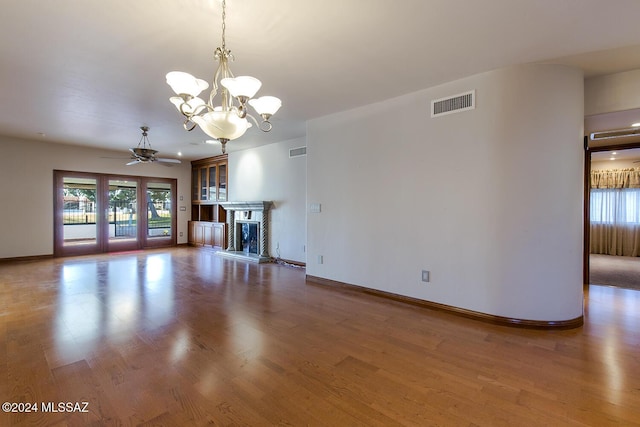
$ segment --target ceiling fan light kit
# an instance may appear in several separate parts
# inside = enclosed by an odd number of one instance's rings
[[[269,120],[278,110],[281,106],[281,100],[272,96],[265,96],[253,99],[261,86],[260,80],[250,76],[241,76],[235,77],[229,68],[229,64],[234,58],[230,50],[226,48],[225,32],[226,28],[226,1],[222,0],[222,45],[216,49],[214,57],[219,63],[212,82],[212,88],[207,102],[198,96],[202,91],[207,89],[209,85],[206,81],[197,78],[186,72],[176,71],[169,72],[166,76],[167,83],[178,96],[170,97],[170,102],[175,106],[185,118],[183,126],[188,132],[198,126],[209,136],[220,141],[223,153],[226,153],[226,143],[242,136],[251,125],[248,119],[252,120],[261,131],[268,132],[273,128]],[[247,110],[247,104],[251,105],[262,120],[260,124]],[[219,105],[215,105],[215,99],[220,91]]]
[[[150,163],[155,162],[180,164],[182,162],[176,159],[160,158],[156,157],[157,150],[152,149],[148,136],[149,127],[143,125],[140,129],[142,130],[142,135],[138,145],[134,148],[130,148],[129,150],[132,154],[131,158],[132,160],[126,164],[127,166],[142,163]]]

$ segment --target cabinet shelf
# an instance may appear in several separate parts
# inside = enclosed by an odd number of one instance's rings
[[[219,203],[212,203],[210,204],[193,204],[191,212],[191,220],[194,221],[225,222],[226,222],[226,212]]]

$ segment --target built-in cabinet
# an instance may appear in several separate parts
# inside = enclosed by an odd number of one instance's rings
[[[190,244],[194,246],[203,246],[223,249],[225,246],[225,224],[217,222],[195,221],[189,221],[188,239]]]
[[[188,230],[188,243],[195,246],[204,246],[224,249],[226,244],[226,233],[225,229],[226,217],[226,211],[219,203],[227,201],[227,190],[228,166],[227,155],[222,155],[192,162],[192,185],[191,196],[192,200],[191,219]]]

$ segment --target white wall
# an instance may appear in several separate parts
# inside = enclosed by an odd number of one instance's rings
[[[640,70],[634,70],[625,72],[589,78],[585,80],[585,116],[640,108]]]
[[[158,164],[145,164],[125,167],[126,159],[107,159],[102,157],[127,156],[127,154],[89,148],[6,137],[0,137],[0,198],[2,207],[0,211],[0,258],[48,255],[53,254],[53,169],[170,178],[176,178],[178,185],[178,196],[183,196],[183,200],[178,202],[179,206],[186,206],[186,211],[178,211],[177,225],[178,243],[187,243],[187,222],[190,216],[190,174],[191,166],[189,162],[169,167]]]
[[[582,316],[583,76],[579,70],[553,65],[528,65],[493,71],[379,103],[313,120],[307,125],[307,203],[321,203],[321,213],[307,213],[307,274],[499,316],[542,321],[563,321]],[[429,110],[431,100],[473,89],[477,91],[477,109],[432,119]],[[431,283],[420,282],[422,269],[431,271]]]
[[[306,262],[305,250],[306,238],[306,156],[289,158],[289,149],[306,146],[306,138],[299,138],[256,148],[229,153],[229,201],[258,201],[269,200],[274,202],[274,207],[270,214],[270,231],[269,252],[271,256],[298,262]]]

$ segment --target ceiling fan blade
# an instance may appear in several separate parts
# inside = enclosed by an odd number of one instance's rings
[[[177,159],[163,158],[156,158],[155,161],[167,163],[173,163],[180,164],[181,162],[181,161]]]
[[[127,166],[136,164],[140,163],[140,160],[138,159],[136,159],[131,161],[126,164]]]

